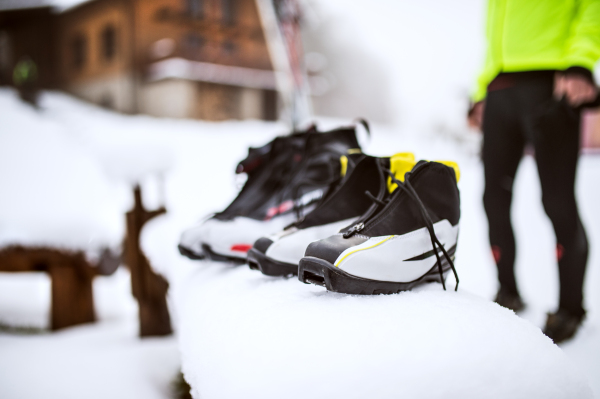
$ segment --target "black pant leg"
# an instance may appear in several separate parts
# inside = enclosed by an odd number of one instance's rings
[[[514,273],[516,246],[510,215],[512,196],[513,181],[524,150],[525,140],[517,116],[514,99],[514,89],[509,88],[488,93],[483,122],[483,146],[482,155],[485,178],[485,188],[483,201],[489,225],[489,238],[497,268],[501,289],[516,293],[518,292]]]
[[[580,115],[563,101],[548,99],[530,119],[530,125],[542,190],[542,199],[545,211],[551,220],[556,236],[560,283],[560,307],[576,315],[584,315],[583,300],[583,286],[588,254],[588,244],[584,228],[579,216],[575,194],[575,182],[579,150]]]

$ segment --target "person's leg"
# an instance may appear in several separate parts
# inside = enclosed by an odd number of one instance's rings
[[[580,319],[585,313],[583,306],[583,285],[588,253],[588,245],[586,235],[579,216],[575,195],[575,181],[579,149],[580,115],[563,102],[548,101],[543,112],[537,114],[532,120],[532,129],[538,169],[543,195],[542,199],[545,211],[551,220],[556,234],[560,284],[560,297],[559,308]]]
[[[513,96],[513,89],[509,88],[488,93],[483,122],[483,132],[484,136],[482,155],[485,178],[485,188],[483,201],[489,225],[489,238],[492,250],[497,265],[500,290],[496,301],[506,306],[518,308],[522,306],[510,305],[501,298],[502,293],[518,300],[518,292],[514,272],[516,245],[510,217],[513,181],[524,149],[525,140],[518,122]]]

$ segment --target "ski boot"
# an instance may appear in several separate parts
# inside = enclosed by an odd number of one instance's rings
[[[292,224],[279,233],[259,239],[248,253],[248,263],[250,268],[259,270],[266,275],[275,276],[298,275],[298,263],[303,256],[307,247],[310,243],[334,234],[351,224],[371,207],[378,207],[386,192],[386,176],[383,171],[382,164],[390,160],[358,154],[343,157],[349,165],[357,164],[353,167],[349,166],[345,177],[337,189],[330,192],[314,210],[304,218]],[[410,153],[402,153],[395,156],[405,158],[414,164],[414,155]]]
[[[179,247],[181,253],[188,256],[191,252],[196,259],[207,258],[245,263],[247,253],[257,239],[281,230],[286,226],[297,220],[301,212],[307,212],[314,208],[325,192],[340,179],[341,164],[340,156],[347,153],[349,149],[360,149],[354,126],[320,133],[313,130],[291,136],[278,138],[273,141],[269,150],[255,151],[261,164],[260,158],[268,158],[257,168],[254,177],[251,171],[248,181],[236,199],[226,210],[211,217],[195,227],[183,233]],[[254,164],[252,160],[247,160],[238,169],[245,170],[247,164]]]
[[[351,294],[390,294],[410,289],[419,284],[431,281],[441,282],[445,290],[445,277],[451,269],[459,283],[453,263],[457,242],[460,213],[460,202],[457,182],[459,177],[457,164],[421,161],[415,165],[407,160],[391,158],[389,167],[388,192],[384,201],[374,201],[378,206],[369,210],[351,226],[328,238],[317,241],[309,245],[299,265],[299,280],[305,283],[311,283],[323,286],[330,291]]]

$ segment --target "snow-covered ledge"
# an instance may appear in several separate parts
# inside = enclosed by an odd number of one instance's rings
[[[585,378],[571,364],[561,350],[536,327],[504,308],[463,291],[442,291],[440,284],[431,284],[410,292],[385,296],[354,296],[331,293],[320,287],[302,284],[296,278],[284,279],[266,277],[244,266],[237,267],[207,261],[190,264],[189,272],[180,280],[175,302],[179,319],[180,347],[185,378],[191,384],[193,397],[205,399],[222,398],[301,399],[364,398],[592,398],[592,393]]]

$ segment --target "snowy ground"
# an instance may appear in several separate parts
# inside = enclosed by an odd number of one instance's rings
[[[143,339],[137,338],[138,328],[136,320],[137,310],[130,292],[128,274],[124,271],[108,278],[100,278],[95,281],[96,309],[101,322],[67,329],[56,333],[44,331],[0,331],[0,397],[8,399],[20,398],[74,399],[78,398],[95,399],[113,398],[118,399],[142,398],[161,399],[172,397],[172,383],[180,367],[180,358],[175,337]],[[4,326],[43,327],[46,323],[47,312],[49,305],[49,282],[44,275],[0,275],[0,321]]]
[[[476,138],[460,143],[425,137],[417,138],[375,125],[367,151],[377,156],[413,149],[419,158],[459,160],[461,170],[462,220],[456,265],[462,282],[458,294],[443,292],[434,285],[413,293],[373,298],[337,297],[293,280],[268,279],[245,268],[195,263],[181,257],[175,249],[181,230],[211,211],[218,210],[234,197],[239,183],[231,173],[249,145],[257,145],[286,130],[282,125],[258,122],[228,122],[219,124],[116,115],[73,100],[65,95],[50,93],[44,96],[40,115],[18,102],[13,92],[0,89],[0,148],[21,148],[19,135],[63,145],[64,154],[53,162],[65,168],[46,167],[43,150],[37,168],[21,168],[18,163],[32,161],[26,154],[11,157],[12,168],[0,167],[0,184],[10,195],[2,195],[2,208],[20,209],[14,204],[31,200],[32,188],[38,180],[89,181],[61,197],[54,192],[37,193],[45,211],[65,214],[63,228],[79,229],[77,235],[62,234],[64,246],[80,247],[86,243],[118,242],[123,231],[122,214],[130,205],[130,183],[137,177],[142,181],[146,204],[150,209],[164,201],[170,213],[149,223],[142,237],[142,244],[154,267],[171,279],[173,312],[179,336],[185,374],[203,398],[234,397],[240,388],[259,389],[261,367],[280,373],[268,377],[277,382],[261,395],[242,395],[246,397],[273,397],[284,387],[303,393],[312,385],[297,382],[289,388],[290,374],[313,370],[337,376],[360,375],[368,387],[370,382],[390,383],[389,355],[405,344],[405,363],[399,356],[395,367],[416,381],[423,376],[414,365],[429,358],[436,393],[467,394],[456,387],[465,385],[465,381],[450,377],[471,372],[473,364],[481,364],[481,372],[497,370],[509,377],[512,370],[493,348],[513,336],[523,337],[509,346],[515,364],[532,370],[543,361],[548,375],[532,375],[537,386],[563,387],[546,397],[568,397],[567,392],[579,392],[585,398],[585,375],[597,398],[600,394],[600,272],[598,249],[600,242],[600,210],[597,206],[600,157],[583,156],[577,186],[581,210],[590,238],[591,254],[586,284],[588,319],[575,339],[559,349],[543,339],[537,328],[544,324],[545,312],[555,308],[558,284],[550,225],[543,213],[533,160],[525,159],[517,179],[514,219],[520,245],[517,266],[522,293],[529,306],[522,320],[489,302],[496,289],[494,266],[487,247],[486,224],[481,203],[482,179],[481,166],[476,157]],[[175,339],[140,340],[136,339],[136,314],[125,271],[94,282],[100,323],[51,334],[0,333],[0,398],[69,397],[168,397],[169,383],[181,365]],[[49,301],[49,283],[43,275],[0,275],[0,324],[13,326],[45,328]],[[338,324],[334,342],[348,343],[348,337],[398,339],[392,348],[375,341],[356,350],[371,361],[366,369],[339,346],[324,344]],[[23,210],[0,220],[0,237],[5,244],[19,225],[34,227],[36,220]],[[87,207],[101,207],[104,217],[89,219],[88,231],[77,222],[85,208],[74,203],[75,218],[64,203],[79,195],[88,199]],[[421,337],[401,328],[406,319],[414,326],[431,327],[424,336],[438,340],[425,354],[414,349]],[[508,379],[501,393],[519,397],[534,396],[522,380]],[[297,337],[285,334],[302,327],[315,343],[312,351],[299,351]],[[28,229],[19,231],[18,240],[44,241],[41,232]],[[354,312],[363,320],[382,320],[383,329],[348,318]],[[98,220],[105,220],[103,236],[80,236],[91,233]],[[164,199],[155,173],[144,175],[143,170],[163,171],[164,177]],[[37,212],[33,215],[49,226],[58,216]],[[89,190],[111,201],[92,201],[85,195]],[[314,392],[326,393],[324,381],[314,380]],[[343,357],[324,359],[323,354],[328,348]],[[478,388],[467,384],[472,395],[485,397]],[[332,126],[340,122],[322,121],[321,126]],[[287,364],[286,355],[294,356],[295,364]],[[456,325],[464,319],[465,335]],[[442,301],[448,312],[442,315],[439,308]],[[380,331],[398,331],[394,338]],[[473,317],[482,321],[474,331]],[[493,329],[494,320],[503,320]]]

